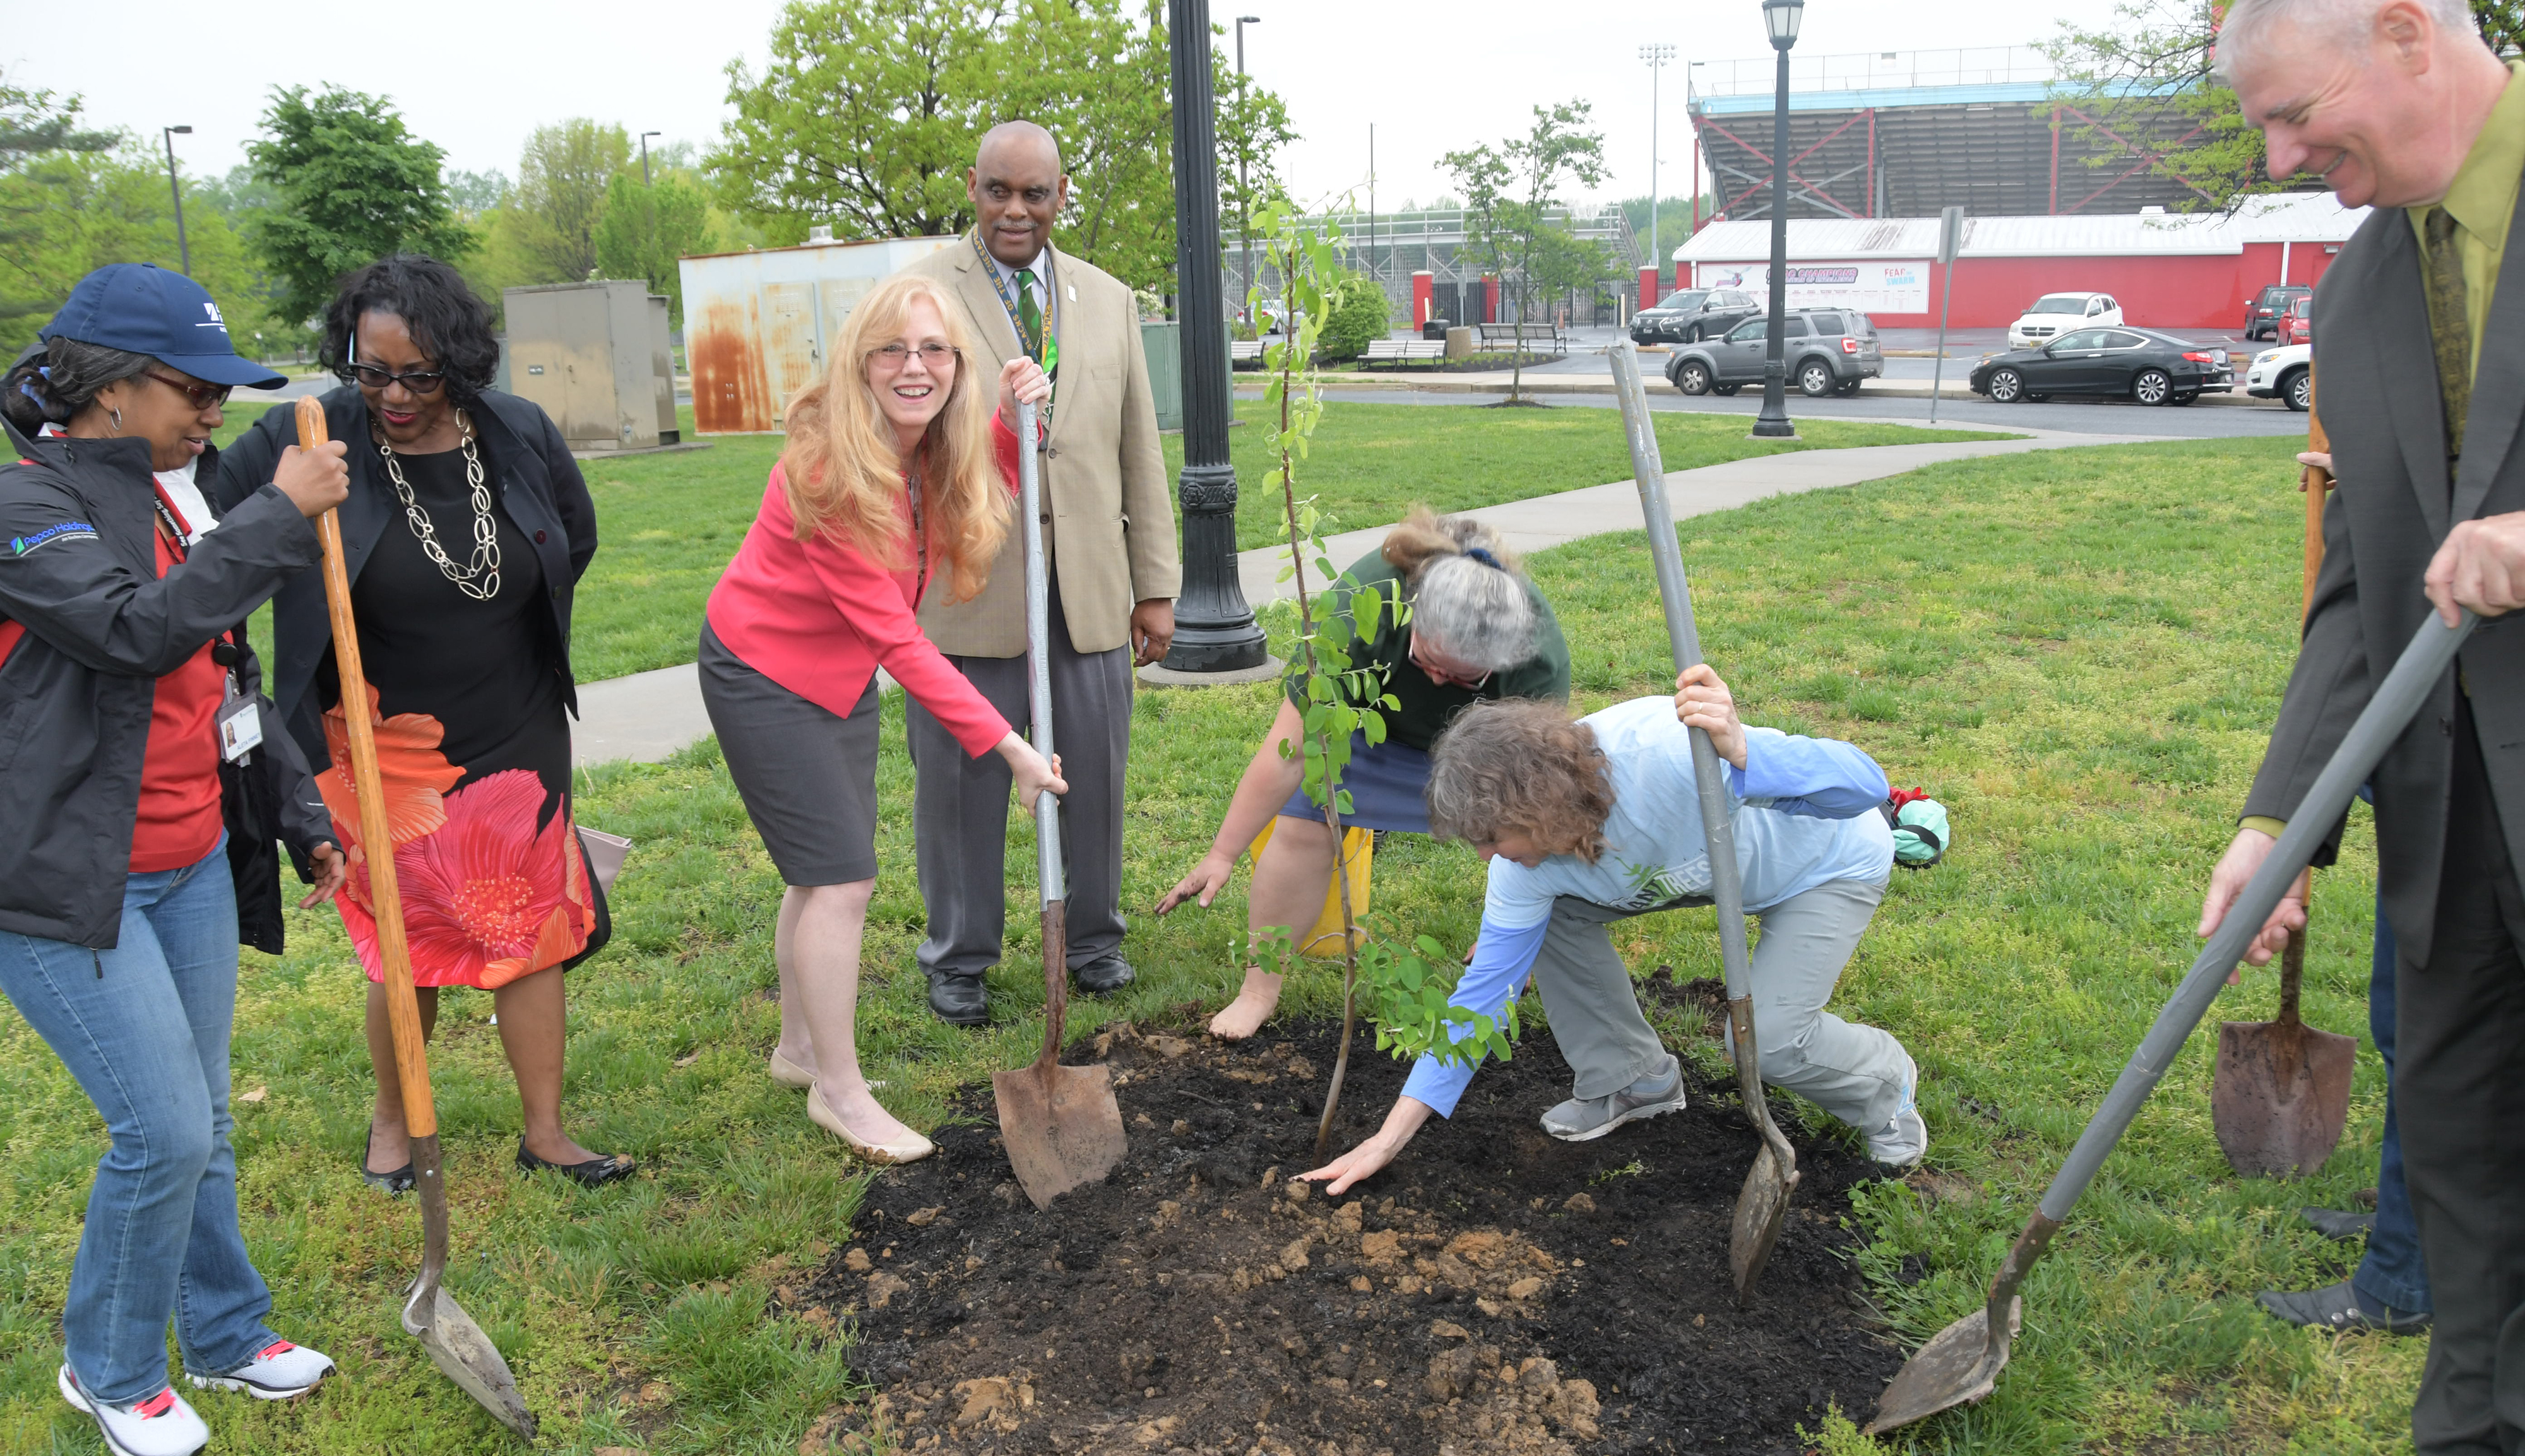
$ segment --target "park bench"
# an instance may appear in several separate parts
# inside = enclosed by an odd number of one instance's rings
[[[1543,322],[1523,322],[1519,323],[1484,323],[1476,325],[1481,345],[1487,350],[1493,344],[1504,344],[1513,349],[1521,350],[1529,346],[1549,346],[1556,356],[1566,353],[1566,338],[1554,324]]]
[[[1229,345],[1231,368],[1260,367],[1265,345],[1262,340],[1240,341],[1231,340]]]
[[[1434,365],[1440,364],[1445,356],[1445,342],[1441,340],[1387,338],[1369,341],[1361,360],[1362,368],[1372,364],[1424,363]]]

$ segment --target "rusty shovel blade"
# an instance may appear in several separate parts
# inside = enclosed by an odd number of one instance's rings
[[[2314,1172],[2331,1156],[2345,1131],[2355,1057],[2354,1039],[2304,1025],[2299,1011],[2304,942],[2303,930],[2293,933],[2281,960],[2281,1007],[2277,1020],[2256,1023],[2227,1022],[2221,1025],[2211,1092],[2213,1131],[2232,1168],[2246,1177],[2291,1178]]]
[[[531,1442],[537,1432],[537,1419],[526,1406],[500,1352],[481,1329],[443,1288],[434,1288],[428,1322],[421,1325],[416,1312],[417,1299],[407,1304],[402,1319],[407,1332],[419,1339],[436,1367],[503,1424]]]
[[[1748,1173],[1733,1213],[1730,1249],[1730,1268],[1740,1307],[1751,1306],[1754,1288],[1776,1244],[1786,1219],[1799,1174],[1793,1165],[1784,1165],[1765,1141]]]
[[[1914,1423],[1945,1410],[1989,1397],[2008,1360],[2012,1339],[2021,1328],[2022,1298],[2010,1295],[2008,1317],[2003,1331],[1993,1338],[1987,1306],[1950,1325],[1915,1352],[1882,1393],[1875,1414],[1863,1432],[1871,1436]]]
[[[1019,1186],[1039,1210],[1076,1187],[1104,1179],[1119,1161],[1126,1147],[1125,1132],[1106,1065],[1070,1066],[1042,1062],[993,1075],[997,1111],[1006,1150]]]

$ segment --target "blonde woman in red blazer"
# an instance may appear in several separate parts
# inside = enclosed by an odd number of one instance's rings
[[[775,940],[783,1027],[769,1065],[774,1080],[809,1089],[808,1115],[872,1162],[906,1162],[929,1155],[933,1144],[879,1106],[861,1072],[854,1039],[862,933],[876,872],[874,789],[880,666],[944,725],[967,756],[996,752],[1010,765],[1023,806],[1067,785],[924,637],[915,613],[933,577],[955,601],[977,595],[1012,523],[1018,443],[1012,429],[1018,404],[1049,399],[1050,381],[1032,360],[1015,359],[998,371],[997,390],[939,284],[900,275],[876,287],[849,316],[826,378],[803,391],[787,410],[788,444],[770,476],[759,516],[710,599],[698,658],[704,698],[731,775],[786,886]]]

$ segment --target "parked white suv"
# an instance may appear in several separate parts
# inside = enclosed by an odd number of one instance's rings
[[[2101,293],[2068,292],[2043,295],[2008,328],[2007,341],[2011,348],[2041,348],[2059,334],[2073,328],[2122,325],[2125,321],[2121,307],[2113,297]]]
[[[2253,357],[2246,379],[2246,393],[2254,398],[2278,398],[2291,410],[2302,413],[2308,410],[2311,402],[2310,362],[2311,346],[2297,343],[2266,350]]]

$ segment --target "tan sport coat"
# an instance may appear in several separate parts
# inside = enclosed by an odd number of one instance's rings
[[[1130,610],[1138,600],[1176,598],[1181,584],[1176,527],[1132,291],[1109,273],[1056,250],[1051,267],[1059,367],[1042,475],[1047,511],[1045,542],[1074,650],[1085,655],[1128,646]],[[921,604],[921,628],[943,653],[960,655],[1016,658],[1025,653],[1023,537],[1013,529],[992,567],[987,587],[969,603],[949,603],[940,577]],[[999,367],[1024,353],[985,264],[968,237],[955,246],[938,250],[905,269],[938,279],[965,306],[965,322],[987,356],[974,368],[995,389]]]

